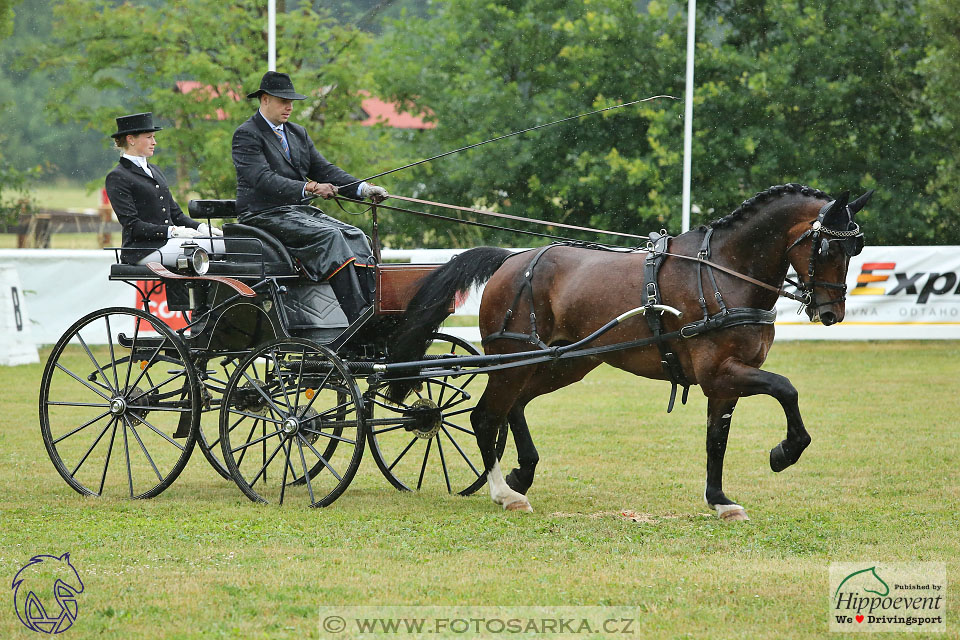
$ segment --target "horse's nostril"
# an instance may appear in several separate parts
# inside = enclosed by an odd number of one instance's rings
[[[837,320],[836,314],[827,310],[826,312],[821,313],[821,321],[823,325],[828,326],[835,324]]]

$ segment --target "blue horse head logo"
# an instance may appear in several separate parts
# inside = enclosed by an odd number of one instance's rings
[[[12,585],[17,616],[25,626],[33,631],[46,634],[58,634],[71,627],[77,616],[78,608],[76,596],[83,591],[84,587],[78,573],[71,563],[68,552],[60,556],[42,555],[34,556],[15,576]]]

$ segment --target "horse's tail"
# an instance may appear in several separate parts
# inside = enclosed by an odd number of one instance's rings
[[[472,287],[481,285],[491,278],[513,252],[495,247],[477,247],[457,255],[448,262],[430,273],[419,281],[417,290],[392,335],[389,361],[394,362],[404,362],[422,359],[429,345],[430,337],[449,314],[449,309],[456,295],[466,293]],[[404,380],[390,383],[387,396],[394,402],[400,402],[416,386],[417,381]]]

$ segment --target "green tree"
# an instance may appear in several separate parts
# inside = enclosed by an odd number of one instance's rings
[[[232,197],[236,187],[230,147],[233,130],[255,110],[255,104],[244,96],[257,86],[266,66],[266,6],[260,1],[178,0],[137,6],[102,0],[65,0],[56,7],[53,38],[32,60],[37,69],[64,69],[68,81],[53,88],[49,107],[59,121],[78,122],[100,133],[104,141],[115,128],[114,118],[125,113],[150,110],[166,129],[158,135],[157,164],[178,169],[177,192],[181,199],[191,192],[204,197]],[[306,126],[321,152],[341,166],[359,175],[390,161],[384,132],[354,126],[360,102],[358,90],[368,88],[362,56],[369,37],[305,6],[277,16],[277,69],[290,73],[298,89],[311,97],[298,105],[292,119]]]
[[[960,104],[957,100],[957,82],[960,77],[960,0],[929,0],[922,5],[922,14],[930,35],[926,58],[920,62],[919,69],[926,79],[926,97],[933,113],[928,125],[936,133],[942,152],[937,159],[936,174],[929,184],[928,193],[940,206],[938,232],[957,239],[957,214],[960,210]]]
[[[390,58],[378,78],[387,93],[415,112],[423,110],[433,114],[437,127],[419,137],[414,154],[424,156],[571,115],[648,96],[682,90],[683,61],[671,52],[683,22],[667,17],[658,25],[619,0],[598,0],[588,3],[559,0],[517,0],[493,4],[482,0],[440,2],[431,21],[397,21],[381,45],[380,59]],[[663,162],[680,163],[674,149],[654,149],[650,143],[651,130],[659,127],[680,130],[676,120],[682,109],[677,101],[661,100],[567,123],[509,139],[431,163],[395,177],[400,186],[442,201],[475,203],[517,214],[582,225],[599,224],[636,232],[663,225],[670,211],[666,200],[658,197],[664,185]],[[477,233],[449,226],[443,230],[452,244],[477,243]]]
[[[912,0],[777,0],[699,2],[694,120],[693,197],[702,213],[694,215],[694,225],[727,213],[746,197],[771,185],[795,180],[832,192],[878,188],[878,194],[864,218],[872,243],[960,242],[960,225],[924,194],[945,145],[930,126],[931,112],[923,98],[924,80],[915,68],[925,54],[926,30]],[[686,16],[671,3],[652,0],[641,10],[619,0],[513,0],[493,4],[483,0],[444,0],[429,21],[397,21],[382,43],[380,83],[412,110],[426,109],[435,114],[436,128],[419,138],[416,154],[426,155],[596,107],[662,93],[683,96]],[[478,202],[519,214],[642,233],[663,226],[677,233],[680,226],[682,103],[658,101],[522,136],[442,160],[394,178],[403,186],[440,200]],[[476,237],[460,233],[457,242],[470,245]]]

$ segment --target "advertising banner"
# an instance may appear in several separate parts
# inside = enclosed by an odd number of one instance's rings
[[[908,246],[868,247],[850,261],[846,282],[848,288],[845,319],[842,323],[828,327],[810,322],[805,314],[798,314],[799,303],[783,298],[777,305],[777,339],[849,340],[890,339],[960,339],[960,246]],[[21,298],[31,310],[32,341],[38,345],[54,343],[71,324],[86,313],[108,306],[138,307],[136,292],[131,286],[108,280],[109,268],[115,259],[111,251],[0,250],[0,263],[16,267],[22,283]],[[383,250],[384,260],[439,264],[447,260],[459,250]],[[150,311],[175,328],[183,325],[183,316],[166,308],[165,296],[151,300]],[[474,316],[478,315],[481,291],[474,291],[458,306],[457,315]],[[468,339],[479,340],[479,333],[475,326],[450,328]]]

